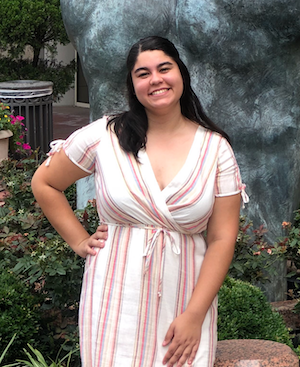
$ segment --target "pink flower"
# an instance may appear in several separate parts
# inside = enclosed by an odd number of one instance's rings
[[[22,139],[25,137],[22,135],[20,135],[19,138]]]
[[[259,251],[255,252],[254,251],[253,255],[260,255],[262,253]]]
[[[15,124],[16,120],[16,119],[14,115],[11,115],[9,116],[11,120],[11,124]]]
[[[20,142],[16,142],[16,145],[21,145],[21,143]]]
[[[25,120],[24,119],[24,117],[19,115],[15,116],[14,115],[10,115],[11,123],[12,124],[14,125],[16,122],[20,122],[20,125],[25,126],[24,124],[19,121]]]
[[[22,145],[22,148],[25,150],[30,150],[31,148],[31,146],[29,144],[25,143]]]
[[[270,249],[267,250],[268,254],[272,254],[272,250]]]

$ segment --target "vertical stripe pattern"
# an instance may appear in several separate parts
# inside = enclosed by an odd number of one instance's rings
[[[106,117],[76,132],[64,144],[64,150],[72,161],[87,172],[94,173],[97,204],[100,220],[108,224],[108,239],[103,249],[97,249],[97,255],[86,259],[80,305],[80,341],[83,367],[161,367],[167,348],[162,346],[165,335],[174,318],[184,312],[192,295],[206,251],[206,244],[201,233],[206,229],[216,196],[235,195],[242,190],[241,178],[232,150],[224,138],[199,126],[184,166],[168,186],[161,191],[156,180],[149,160],[145,151],[139,151],[139,162],[120,148],[117,137],[110,129],[106,129]],[[201,341],[193,366],[198,367],[213,367],[216,345],[217,297],[210,308],[203,323]]]

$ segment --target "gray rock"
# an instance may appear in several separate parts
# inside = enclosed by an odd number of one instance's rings
[[[178,48],[191,73],[194,88],[210,117],[229,133],[249,196],[251,200],[245,212],[254,222],[255,227],[264,224],[267,228],[269,241],[274,242],[281,233],[281,222],[291,220],[293,211],[299,207],[300,199],[300,96],[300,0],[167,0],[161,1],[125,0],[61,0],[63,18],[69,35],[80,56],[89,89],[92,120],[104,114],[123,110],[126,106],[124,95],[126,53],[132,44],[140,38],[150,35],[159,35],[169,38]]]

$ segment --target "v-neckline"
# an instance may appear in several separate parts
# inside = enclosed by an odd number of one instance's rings
[[[179,180],[179,177],[183,175],[184,171],[186,171],[187,167],[191,167],[192,165],[193,164],[189,164],[190,160],[194,157],[196,160],[197,158],[193,152],[194,151],[200,132],[200,127],[199,125],[196,131],[190,148],[185,161],[182,166],[170,182],[162,189],[160,187],[153,170],[150,160],[146,151],[147,150],[141,150],[139,153],[139,157],[140,161],[145,167],[150,175],[151,176],[147,175],[155,185],[158,190],[162,193],[166,193],[170,187],[174,185],[175,182]]]

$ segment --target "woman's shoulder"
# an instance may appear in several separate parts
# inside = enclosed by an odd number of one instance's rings
[[[213,154],[219,156],[219,157],[225,155],[230,155],[230,156],[234,154],[230,142],[222,135],[219,132],[213,131],[207,128],[200,125],[199,124],[198,131],[200,135],[202,143],[201,146],[205,146],[210,149],[206,150],[208,154]]]
[[[224,137],[218,132],[211,130],[208,128],[201,125],[199,125],[198,128],[199,133],[208,138],[217,141],[222,142],[227,141],[225,137]]]
[[[92,147],[95,148],[102,140],[106,133],[107,129],[106,130],[107,122],[107,115],[101,118],[94,121],[79,129],[74,132],[65,140],[63,144],[65,151],[74,150],[78,150],[83,151],[88,150]]]

